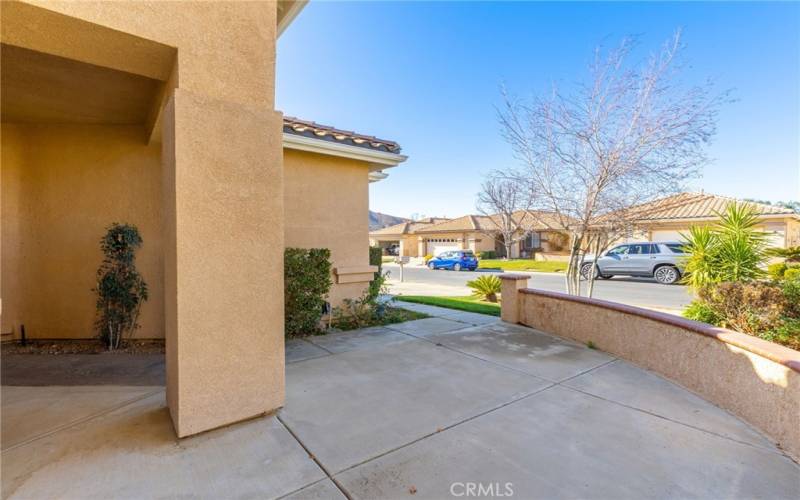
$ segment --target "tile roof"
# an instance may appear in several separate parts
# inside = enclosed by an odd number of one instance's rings
[[[733,202],[746,203],[753,207],[758,215],[797,215],[792,210],[777,206],[740,200],[733,198],[703,193],[696,193],[684,192],[662,198],[630,208],[634,213],[637,221],[663,221],[679,219],[695,219],[716,217],[716,213],[724,211],[727,204]]]
[[[465,232],[474,231],[492,231],[497,230],[500,226],[500,219],[499,215],[486,216],[482,215],[467,215],[436,224],[429,225],[416,231],[416,233],[429,233],[459,231]],[[523,227],[528,230],[540,231],[549,229],[556,230],[563,228],[554,213],[541,211],[519,211],[514,213],[514,219],[522,222]]]
[[[283,121],[283,131],[286,133],[353,146],[374,150],[397,154],[401,152],[401,147],[395,142],[361,134],[351,131],[347,131],[309,121],[299,119],[294,117],[284,116]]]
[[[414,221],[405,222],[383,228],[378,230],[372,231],[368,234],[375,236],[386,235],[394,235],[413,234],[417,231],[433,224],[444,222],[450,219],[442,218],[430,217]]]

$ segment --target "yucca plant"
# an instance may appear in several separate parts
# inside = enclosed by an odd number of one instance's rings
[[[771,248],[767,250],[767,255],[772,256],[785,258],[787,262],[800,262],[800,246],[793,246],[795,247],[779,248]]]
[[[680,234],[687,243],[684,248],[688,256],[685,263],[683,282],[694,290],[698,290],[707,285],[718,282],[718,264],[717,251],[719,244],[716,234],[707,226],[691,226],[688,234]]]
[[[685,265],[684,282],[696,291],[706,286],[722,282],[733,282],[748,281],[762,277],[764,273],[762,267],[766,257],[767,234],[754,228],[758,221],[757,216],[751,205],[732,202],[728,204],[722,213],[717,213],[721,220],[712,227],[691,227],[689,234],[681,235],[687,240],[686,249],[688,255]]]
[[[754,228],[758,222],[757,216],[751,205],[745,204],[729,203],[723,213],[719,214],[720,220],[715,229],[718,236],[719,245],[718,250],[719,270],[722,281],[731,282],[747,281],[763,277],[765,273],[762,266],[766,258],[767,234]]]
[[[501,289],[501,281],[496,275],[486,275],[467,282],[466,285],[473,290],[472,295],[473,297],[490,302],[497,302],[497,295]]]

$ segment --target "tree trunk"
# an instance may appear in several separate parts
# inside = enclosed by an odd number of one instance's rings
[[[587,292],[586,297],[592,298],[595,279],[596,278],[595,273],[599,275],[599,271],[596,266],[596,263],[599,256],[599,250],[600,244],[599,237],[598,235],[598,239],[591,244],[590,250],[595,256],[594,260],[595,266],[592,270],[590,277],[587,284]]]

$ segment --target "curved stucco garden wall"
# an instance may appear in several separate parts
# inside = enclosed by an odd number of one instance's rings
[[[584,343],[592,342],[596,348],[660,374],[738,416],[771,437],[796,461],[800,456],[800,352],[747,335],[674,316],[616,303],[524,288],[516,288],[506,281],[502,300],[516,303],[517,322],[550,333]]]

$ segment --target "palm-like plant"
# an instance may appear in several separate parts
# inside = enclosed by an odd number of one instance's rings
[[[723,213],[717,213],[721,220],[712,227],[691,227],[688,235],[683,235],[687,241],[686,250],[689,255],[686,262],[684,282],[695,290],[714,283],[748,281],[764,276],[763,264],[766,258],[767,234],[754,228],[758,222],[757,215],[750,204],[728,203]]]
[[[762,265],[766,258],[767,234],[754,228],[758,222],[756,214],[751,205],[745,204],[729,203],[723,214],[719,214],[720,220],[716,227],[719,243],[718,253],[720,269],[720,273],[724,281],[736,282],[741,281],[747,281],[761,277],[765,274]]]
[[[500,291],[502,286],[501,281],[496,275],[486,275],[467,282],[467,286],[473,290],[472,295],[474,297],[491,302],[497,302],[497,295]]]
[[[786,262],[800,262],[800,246],[793,246],[795,247],[779,248],[771,248],[767,250],[767,255],[772,256],[781,257],[785,258]]]
[[[695,291],[705,286],[719,281],[718,249],[719,243],[717,236],[708,226],[691,226],[688,234],[681,235],[687,242],[684,248],[688,256],[685,262],[683,282]]]

